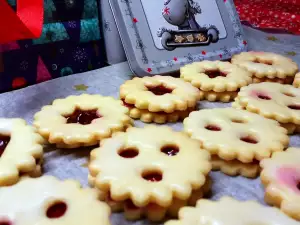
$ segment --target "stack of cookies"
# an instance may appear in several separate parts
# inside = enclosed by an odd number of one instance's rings
[[[151,77],[135,78],[124,83],[120,88],[120,97],[126,107],[128,107],[130,117],[134,119],[139,119],[144,122],[147,123],[153,122],[158,123],[175,122],[188,116],[191,111],[196,110],[197,102],[200,98],[200,93],[198,89],[194,87],[189,83],[178,78],[174,78],[169,76],[157,76]]]

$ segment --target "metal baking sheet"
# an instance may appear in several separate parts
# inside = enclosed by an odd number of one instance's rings
[[[74,75],[50,81],[12,92],[6,93],[0,95],[0,117],[9,117],[7,118],[20,117],[26,119],[28,123],[32,123],[33,115],[43,106],[49,104],[56,98],[63,98],[72,95],[78,95],[84,93],[108,95],[118,97],[119,87],[124,81],[132,78],[132,74],[126,62],[112,66],[86,73]],[[44,174],[48,175],[52,175],[62,179],[72,178],[80,181],[83,186],[88,186],[87,180],[88,170],[86,167],[90,149],[86,148],[62,150],[49,145],[45,150]],[[220,172],[211,172],[211,176],[213,180],[212,193],[211,199],[219,199],[221,196],[228,195],[240,200],[255,200],[264,204],[263,198],[264,192],[259,179],[249,179],[241,177],[230,177],[225,175]],[[293,36],[289,35],[283,35],[275,36],[280,40],[284,40],[284,42],[272,42],[266,41],[266,37],[271,35],[248,28],[246,28],[249,44],[254,50],[271,51],[281,53],[283,50],[288,51],[300,52],[300,40]],[[118,214],[113,214],[111,218],[112,225],[147,225],[152,224],[145,220],[134,222],[129,222],[125,220],[122,213]],[[199,108],[230,107],[230,104],[214,103],[204,102],[199,102]],[[291,146],[296,146],[300,147],[300,139],[297,134],[291,137]],[[176,130],[182,130],[182,123],[169,125]],[[300,64],[300,57],[296,55],[293,59]],[[136,126],[145,126],[140,122],[136,122]],[[87,89],[81,91],[75,90],[78,89]]]

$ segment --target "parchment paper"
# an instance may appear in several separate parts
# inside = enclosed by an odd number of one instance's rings
[[[118,88],[126,79],[131,79],[132,75],[126,62],[90,72],[61,78],[23,89],[12,92],[6,93],[0,95],[0,117],[20,117],[25,119],[31,124],[33,116],[43,106],[51,103],[54,99],[67,97],[69,95],[78,95],[84,93],[110,95],[118,98]],[[44,174],[53,175],[61,179],[73,178],[79,180],[85,186],[87,186],[87,177],[88,171],[86,165],[90,149],[63,150],[50,147],[46,149],[44,168]],[[263,199],[264,193],[259,178],[255,179],[249,179],[241,177],[230,177],[218,172],[211,172],[211,176],[213,180],[212,193],[212,199],[218,199],[222,196],[227,195],[232,196],[240,200],[256,200],[263,204]],[[282,34],[278,35],[273,34],[269,34],[249,28],[245,28],[246,34],[250,49],[265,51],[271,51],[289,55],[300,64],[300,37]],[[131,225],[151,224],[145,220],[132,223],[125,220],[122,214],[113,214],[111,220],[113,225]],[[199,108],[230,107],[230,104],[199,102]],[[291,137],[291,146],[300,146],[300,141],[299,136],[295,135]],[[77,91],[74,86],[83,84],[89,87],[85,91]],[[176,130],[182,130],[182,123],[169,125]],[[271,36],[279,40],[275,41],[267,39]],[[137,127],[145,125],[140,122],[136,122]],[[297,53],[291,55],[286,52],[293,52]]]

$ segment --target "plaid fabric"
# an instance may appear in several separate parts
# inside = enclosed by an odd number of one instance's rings
[[[38,39],[32,40],[24,40],[0,45],[0,92],[12,90],[59,77],[82,72],[99,68],[104,66],[104,53],[101,36],[100,36],[97,0],[44,0],[44,23],[42,36]],[[16,6],[16,0],[7,0],[14,10]]]

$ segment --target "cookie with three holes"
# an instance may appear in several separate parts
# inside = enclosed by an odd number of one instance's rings
[[[213,157],[212,162],[214,169],[220,169],[228,175],[235,175],[240,174],[249,177],[256,177],[259,171],[258,166],[258,162],[265,158],[269,158],[273,152],[282,151],[287,147],[289,140],[286,129],[282,128],[278,122],[268,119],[256,114],[242,110],[231,108],[216,108],[214,109],[204,109],[200,111],[191,113],[184,121],[184,130],[190,137],[199,141],[204,149],[208,150]]]
[[[189,207],[185,207],[180,210],[178,220],[172,220],[165,223],[165,225],[206,225],[210,224],[235,225],[248,225],[261,224],[275,225],[279,224],[290,225],[296,225],[300,223],[290,218],[283,213],[275,207],[269,207],[262,205],[257,202],[253,201],[239,201],[232,198],[226,196],[217,201],[206,200],[202,199],[198,201],[195,208]]]
[[[52,105],[44,106],[39,112],[35,114],[33,123],[41,135],[50,143],[62,148],[74,148],[82,146],[87,146],[96,145],[101,140],[109,137],[115,132],[124,130],[133,123],[128,114],[128,109],[123,106],[122,102],[111,97],[104,97],[100,95],[92,95],[84,94],[79,96],[70,96],[64,99],[58,99],[53,102]]]
[[[299,162],[300,156],[300,148],[289,148],[284,152],[280,152],[274,153],[270,159],[261,160],[260,165],[262,168],[261,178],[262,182],[266,189],[265,194],[265,200],[268,204],[273,205],[278,207],[285,213],[296,220],[300,221],[300,166]]]
[[[15,184],[19,180],[21,176],[26,176],[26,175],[35,177],[41,175],[41,167],[43,155],[43,147],[44,139],[38,134],[34,128],[26,124],[26,122],[22,119],[16,119],[0,118],[0,186],[5,186]]]
[[[201,91],[201,98],[210,101],[217,101],[228,102],[234,99],[236,95],[241,87],[246,86],[252,82],[251,74],[247,71],[239,67],[228,62],[216,61],[203,61],[186,65],[180,69],[180,77],[184,80],[190,83]]]
[[[295,75],[298,71],[298,65],[291,59],[281,55],[275,53],[265,52],[257,52],[251,51],[253,52],[243,52],[232,57],[231,62],[236,65],[248,71],[252,74],[255,83],[262,82],[277,82],[285,84],[292,84]]]
[[[107,195],[107,199],[114,208],[120,209],[125,211],[125,216],[129,219],[138,219],[142,216],[146,216],[149,220],[156,221],[162,220],[166,214],[175,215],[180,207],[191,203],[195,203],[195,199],[201,198],[207,190],[209,185],[207,176],[211,169],[210,156],[207,151],[200,148],[200,143],[189,138],[186,134],[179,132],[175,132],[171,128],[163,126],[147,126],[143,128],[129,128],[126,133],[121,132],[116,134],[111,138],[104,140],[99,147],[91,152],[91,161],[89,165],[90,177],[89,179],[91,184]],[[177,205],[176,210],[173,208]]]
[[[38,178],[23,178],[15,185],[8,187],[0,187],[0,194],[0,224],[3,225],[27,225],[38,224],[42,225],[53,224],[78,225],[86,224],[93,225],[110,225],[109,217],[110,215],[110,209],[106,203],[99,201],[101,197],[97,191],[89,188],[83,189],[77,181],[71,180],[61,181],[54,177],[50,176],[45,176]]]
[[[147,123],[153,122],[158,123],[175,122],[185,117],[196,108],[197,102],[200,98],[200,94],[199,90],[191,85],[191,84],[180,79],[168,76],[161,76],[157,75],[152,77],[135,78],[127,81],[120,86],[120,97],[123,102],[124,106],[128,107],[130,116],[134,119],[139,119],[144,122]]]
[[[264,83],[252,84],[246,87],[242,88],[232,105],[235,108],[244,109],[251,112],[259,114],[267,118],[272,119],[277,121],[284,127],[288,129],[289,133],[295,132],[299,131],[300,121],[300,89],[296,88],[291,85],[285,85],[277,83],[266,82]]]

